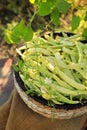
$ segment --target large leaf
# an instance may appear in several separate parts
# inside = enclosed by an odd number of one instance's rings
[[[84,28],[82,36],[83,35],[87,40],[87,28]]]
[[[86,10],[84,20],[87,21],[87,12]]]
[[[57,0],[57,2],[56,6],[59,11],[59,12],[64,13],[66,13],[68,10],[70,6],[70,4],[65,0]]]
[[[78,28],[78,27],[80,23],[80,17],[78,16],[73,16],[71,24],[72,28],[72,32],[73,31]]]
[[[10,30],[5,32],[4,40],[9,44],[13,44],[14,43],[11,38],[12,32]]]
[[[33,36],[33,31],[31,27],[32,26],[25,26],[23,19],[22,21],[21,19],[20,23],[15,26],[12,30],[8,30],[6,33],[5,37],[5,41],[8,43],[12,43],[12,44],[16,43],[20,43],[20,42],[22,39],[26,42],[31,40]]]
[[[51,13],[51,21],[52,21],[54,25],[58,25],[59,23],[59,11],[56,9],[52,11],[54,12]]]
[[[27,27],[26,27],[24,31],[23,38],[26,42],[31,40],[33,36],[33,31],[31,27],[31,26]]]
[[[42,2],[47,2],[47,0],[42,0]]]
[[[49,15],[54,7],[54,1],[47,0],[49,1],[45,2],[41,2],[39,8],[39,13],[42,17],[43,16]]]

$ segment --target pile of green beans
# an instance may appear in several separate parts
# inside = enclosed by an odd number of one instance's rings
[[[54,39],[53,35],[45,35],[43,39],[43,37],[38,37],[37,35],[33,37],[32,42],[28,42],[22,49],[20,48],[19,47],[18,52],[21,56],[21,60],[19,60],[17,65],[19,68],[19,73],[22,80],[24,81],[26,89],[27,89],[26,94],[35,94],[45,99],[54,103],[55,104],[60,104],[60,105],[65,103],[70,104],[77,104],[82,102],[82,99],[87,99],[87,44],[83,44],[80,40],[80,36],[79,35],[75,35],[68,37],[65,33],[63,37],[58,36]],[[23,54],[21,50],[25,48],[23,52]]]

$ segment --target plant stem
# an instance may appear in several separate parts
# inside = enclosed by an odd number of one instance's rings
[[[35,17],[38,12],[38,11],[37,7],[36,9],[30,20],[29,24],[28,22],[28,27],[30,27]]]

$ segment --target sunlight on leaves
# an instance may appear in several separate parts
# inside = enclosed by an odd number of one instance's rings
[[[29,27],[25,26],[23,19],[22,21],[21,19],[20,23],[15,26],[12,30],[8,31],[5,37],[5,40],[6,42],[11,44],[16,43],[20,43],[22,39],[23,40],[26,42],[31,40],[33,36],[33,31],[30,25]]]

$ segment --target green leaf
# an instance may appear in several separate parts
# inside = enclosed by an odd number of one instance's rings
[[[84,20],[87,21],[87,12],[86,10]]]
[[[87,28],[84,28],[82,35],[84,37],[87,39]]]
[[[5,32],[4,40],[9,44],[13,44],[14,43],[11,38],[11,34],[12,36],[11,31],[8,32]]]
[[[54,2],[49,0],[50,1],[45,2],[41,2],[39,8],[39,13],[42,17],[43,16],[49,15],[54,7],[54,3],[53,5]]]
[[[33,36],[33,31],[31,27],[29,26],[30,27],[25,26],[24,22],[22,19],[19,24],[15,27],[13,28],[12,33],[10,37],[11,40],[15,43],[20,43],[20,42],[22,39],[26,42],[31,40]]]
[[[22,68],[24,62],[22,60],[18,59],[18,64],[19,68]]]
[[[65,0],[57,0],[57,2],[56,6],[59,11],[59,12],[64,13],[66,13],[68,10],[70,6],[70,4]]]
[[[23,30],[25,27],[24,21],[22,19],[19,24],[16,25],[16,27],[14,27],[12,31],[13,31],[14,34],[18,35],[22,35],[23,34]]]
[[[72,21],[71,20],[72,31],[73,31],[78,28],[78,27],[80,23],[80,17],[78,16],[73,16]]]
[[[27,27],[26,27],[24,31],[23,38],[26,42],[31,40],[33,36],[33,31],[31,27],[31,26]]]
[[[5,38],[4,38],[7,43],[12,44],[16,43],[20,43],[20,41],[22,37],[24,28],[25,28],[24,22],[22,19],[19,24],[18,24],[14,27],[10,29],[7,29],[5,32]]]
[[[52,11],[54,12],[51,13],[51,21],[52,21],[54,25],[58,25],[59,23],[59,11],[56,9]]]
[[[47,2],[47,0],[42,0],[42,2]]]
[[[23,20],[21,20],[19,24],[15,27],[14,28],[12,31],[12,38],[11,36],[12,40],[16,43],[18,43],[22,40],[20,39],[23,39],[23,34],[25,30],[25,28],[26,28]]]
[[[19,71],[19,67],[15,64],[12,65],[12,66],[15,71],[18,72]]]

